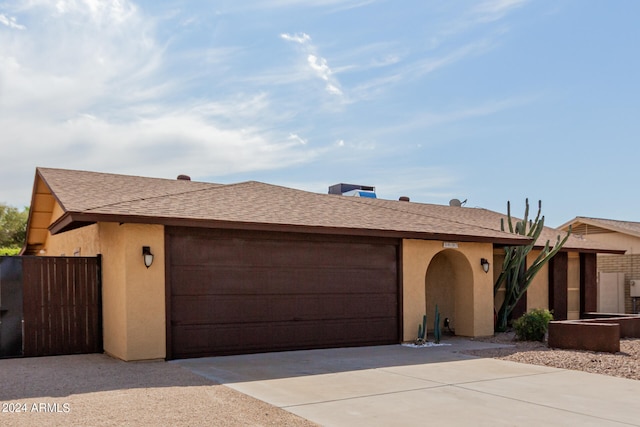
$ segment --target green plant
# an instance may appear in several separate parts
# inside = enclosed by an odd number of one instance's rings
[[[416,342],[416,343],[421,344],[425,343],[427,340],[427,333],[426,324],[427,318],[426,313],[423,317],[422,324],[418,324],[418,338]]]
[[[14,256],[18,255],[21,249],[17,247],[0,247],[0,256]]]
[[[571,227],[562,240],[558,234],[555,246],[551,249],[549,239],[533,263],[527,266],[527,256],[534,247],[544,228],[544,216],[541,217],[541,201],[538,202],[538,210],[535,220],[528,220],[529,208],[529,203],[527,198],[524,219],[513,224],[510,209],[510,201],[507,205],[507,220],[510,233],[526,236],[531,239],[530,244],[519,246],[505,246],[505,257],[501,272],[494,286],[494,299],[501,287],[504,287],[504,300],[497,314],[495,330],[500,333],[506,331],[509,317],[518,302],[527,290],[536,275],[542,268],[563,246],[571,233]],[[501,219],[501,230],[505,231],[504,219]]]
[[[434,330],[434,342],[437,344],[441,343],[440,342],[441,334],[440,319],[440,315],[438,307],[436,303],[435,309]]]
[[[546,333],[548,329],[549,323],[553,319],[553,315],[548,309],[533,309],[525,314],[512,323],[518,339],[528,341],[543,341]]]

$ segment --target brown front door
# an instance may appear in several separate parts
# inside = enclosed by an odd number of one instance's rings
[[[379,240],[295,234],[201,229],[167,228],[167,352],[168,358],[183,358],[216,355],[330,347],[389,344],[399,342],[398,242],[394,240]]]

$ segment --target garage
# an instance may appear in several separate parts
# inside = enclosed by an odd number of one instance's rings
[[[220,355],[317,348],[390,344],[400,342],[400,299],[398,269],[399,241],[395,239],[258,231],[165,227],[166,258],[167,358],[173,359]]]

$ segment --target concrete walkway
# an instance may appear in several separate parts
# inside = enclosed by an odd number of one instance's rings
[[[192,359],[172,362],[241,392],[325,426],[408,426],[435,423],[442,426],[540,426],[618,426],[627,425],[640,426],[640,381],[636,381],[580,372],[463,355],[464,350],[494,347],[499,345],[454,338],[449,346],[422,348],[410,348],[399,345],[357,348],[317,350]]]

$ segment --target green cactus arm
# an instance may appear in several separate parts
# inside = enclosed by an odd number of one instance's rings
[[[510,205],[510,201],[508,201],[507,204],[507,217],[509,228],[510,233],[512,233],[513,235],[514,231],[512,221]]]
[[[537,223],[538,223],[540,219],[541,211],[542,207],[542,203],[540,199],[538,202],[538,209],[535,220],[532,222]]]
[[[529,209],[530,208],[528,198],[526,198],[525,203],[525,212],[524,214],[523,223],[526,229],[526,225],[528,221]]]

